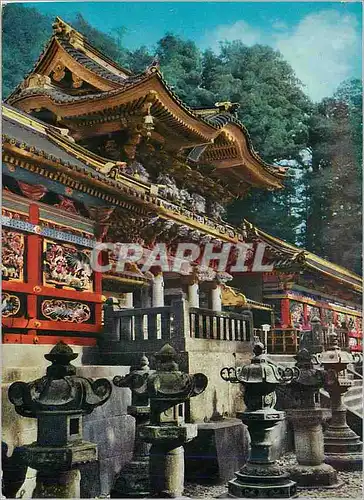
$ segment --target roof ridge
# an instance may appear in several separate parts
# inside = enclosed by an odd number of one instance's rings
[[[256,232],[257,235],[261,234],[263,236],[273,240],[277,243],[287,247],[291,250],[296,251],[297,254],[304,255],[306,262],[307,257],[311,258],[315,263],[321,263],[325,265],[329,268],[335,269],[345,275],[362,282],[361,276],[340,265],[334,263],[307,250],[303,248],[298,247],[279,238],[271,235],[255,226],[251,223],[248,220],[244,219],[244,224],[247,224],[250,229]]]
[[[84,48],[88,49],[103,60],[108,64],[112,66],[117,70],[127,74],[127,76],[133,76],[133,72],[126,68],[120,65],[108,56],[92,45],[86,36],[79,31],[75,29],[72,25],[66,22],[60,17],[57,15],[52,25],[53,31],[53,35],[57,38],[62,38],[64,37],[72,40],[71,45],[80,51]]]

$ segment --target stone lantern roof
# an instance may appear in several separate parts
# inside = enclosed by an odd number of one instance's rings
[[[79,355],[73,352],[71,348],[61,341],[54,346],[49,354],[44,355],[46,359],[53,363],[48,367],[46,376],[28,383],[22,382],[16,382],[9,387],[9,399],[15,406],[16,412],[23,416],[34,418],[41,414],[55,413],[62,414],[87,414],[92,412],[94,408],[105,403],[111,395],[111,384],[107,379],[103,378],[94,381],[76,375],[76,368],[69,363]]]

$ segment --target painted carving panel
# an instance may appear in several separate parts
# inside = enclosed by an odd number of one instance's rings
[[[299,302],[294,301],[290,301],[290,313],[292,326],[295,328],[301,329],[303,325],[304,321],[303,308],[303,304]]]
[[[41,304],[41,312],[44,317],[50,320],[55,321],[78,323],[83,323],[88,321],[91,317],[91,312],[90,307],[86,304],[78,302],[56,299],[52,299],[48,300],[44,300]]]
[[[332,325],[333,323],[333,311],[330,309],[323,308],[322,310],[323,312],[323,321],[324,325]]]
[[[320,310],[318,307],[314,306],[312,306],[308,304],[307,307],[308,319],[308,323],[315,317],[321,318],[320,317]]]
[[[335,326],[338,328],[346,328],[347,326],[347,318],[346,314],[339,312],[337,312],[336,315],[336,319]]]
[[[91,291],[93,274],[90,264],[90,250],[86,249],[80,249],[71,245],[61,244],[57,242],[44,241],[44,282],[47,284],[52,284],[72,287],[78,290],[84,290]]]
[[[2,279],[11,280],[23,281],[24,259],[24,235],[21,233],[3,228],[2,231],[2,260],[1,264],[2,272]]]
[[[1,315],[5,318],[18,315],[19,312],[21,308],[21,302],[20,297],[16,295],[3,292],[2,297]]]

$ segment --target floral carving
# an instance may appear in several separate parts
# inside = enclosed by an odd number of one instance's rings
[[[225,215],[226,214],[226,210],[224,206],[217,202],[213,201],[210,204],[210,216],[215,219],[221,220]]]
[[[330,309],[323,308],[322,310],[323,312],[323,323],[326,325],[331,325],[333,322],[333,311]]]
[[[10,279],[23,280],[24,251],[24,238],[23,234],[13,231],[9,231],[3,228],[2,235],[2,275],[3,279]]]
[[[2,305],[1,310],[3,318],[4,317],[14,316],[19,312],[21,304],[19,297],[15,295],[12,295],[8,293],[3,293],[2,301]]]
[[[82,323],[88,321],[91,316],[91,312],[89,306],[85,304],[77,302],[67,301],[56,299],[46,300],[42,302],[41,309],[42,314],[47,318],[53,321],[72,322],[78,323]]]
[[[124,169],[125,173],[130,175],[145,182],[149,182],[149,175],[147,171],[143,166],[142,164],[136,161],[134,161]]]
[[[320,310],[318,307],[314,306],[312,306],[308,304],[307,307],[307,311],[310,319],[314,318],[315,316],[320,318]]]
[[[200,195],[196,193],[193,193],[192,196],[192,210],[194,210],[197,212],[201,213],[205,213],[206,211],[206,202],[205,198]]]
[[[68,286],[83,290],[92,290],[92,272],[90,264],[90,252],[86,250],[79,251],[76,247],[50,242],[46,242],[45,261],[44,259],[45,267],[44,274],[46,283]]]

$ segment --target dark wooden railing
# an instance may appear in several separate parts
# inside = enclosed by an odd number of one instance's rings
[[[188,336],[198,339],[208,339],[232,341],[252,341],[252,315],[249,310],[241,314],[229,312],[217,312],[207,309],[189,308],[187,301],[176,301],[171,306],[115,310],[111,307],[105,307],[104,324],[104,330],[109,339],[116,341],[167,340],[176,336],[184,337]]]
[[[252,338],[252,318],[250,312],[240,314],[229,312],[218,312],[206,309],[194,308],[190,308],[189,312],[190,316],[190,336],[194,338],[203,338],[219,340],[242,341],[250,341]]]
[[[163,339],[167,340],[171,338],[172,332],[172,308],[168,306],[166,307],[144,308],[132,309],[114,310],[106,309],[105,314],[105,331],[113,337],[113,340],[122,341],[135,341],[144,340]]]

